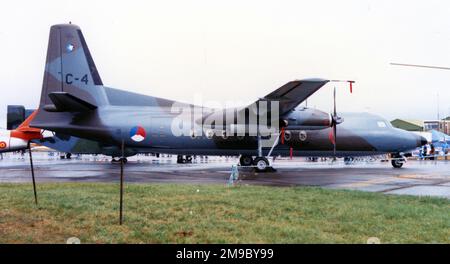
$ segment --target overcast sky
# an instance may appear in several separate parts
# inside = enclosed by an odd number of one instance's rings
[[[0,126],[5,127],[6,104],[22,104],[30,108],[37,107],[41,90],[49,30],[52,24],[71,22],[81,27],[105,86],[193,103],[195,95],[201,95],[203,100],[225,102],[233,100],[250,102],[269,93],[290,80],[313,77],[336,79],[352,79],[357,82],[352,95],[344,85],[338,85],[338,111],[368,111],[389,118],[435,119],[437,115],[438,92],[441,118],[450,114],[450,71],[442,71],[389,66],[389,62],[397,62],[445,66],[450,66],[450,1],[381,0],[299,1],[226,0],[172,1],[85,1],[42,0],[38,1],[6,1],[2,3],[0,19],[0,85],[2,92],[0,99]],[[310,98],[307,105],[328,111],[332,109],[332,85],[328,85]]]

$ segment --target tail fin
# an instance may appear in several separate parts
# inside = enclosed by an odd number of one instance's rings
[[[50,32],[46,63],[40,105],[40,109],[44,106],[53,104],[49,94],[56,92],[64,92],[72,95],[95,106],[102,105],[107,103],[102,81],[90,53],[82,33],[78,26],[71,24],[52,25]]]

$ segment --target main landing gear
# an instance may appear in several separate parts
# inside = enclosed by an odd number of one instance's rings
[[[268,170],[270,166],[268,159],[264,157],[256,157],[254,161],[255,169],[259,172],[264,172],[268,171]]]
[[[182,155],[178,155],[177,158],[177,163],[179,164],[192,163],[192,156],[188,155],[184,156]]]
[[[251,155],[242,155],[240,158],[240,165],[243,166],[254,166],[256,171],[259,172],[266,172],[271,170],[274,171],[274,170],[271,166],[268,159],[271,155],[274,149],[278,144],[279,140],[279,136],[277,136],[275,141],[273,145],[269,151],[267,157],[264,157],[262,151],[262,147],[261,134],[260,136],[258,132],[257,140],[258,142],[257,156],[254,160]]]
[[[252,156],[246,155],[242,155],[240,158],[240,165],[246,167],[255,166],[255,169],[259,172],[264,172],[269,170],[270,166],[270,164],[267,158],[265,157],[256,157],[254,160]]]
[[[111,163],[120,163],[122,160],[125,165],[128,161],[127,158],[123,157],[123,158],[116,159],[116,157],[113,157],[111,161]]]
[[[253,164],[253,160],[252,156],[246,155],[242,155],[240,158],[240,165],[243,166],[252,166]]]

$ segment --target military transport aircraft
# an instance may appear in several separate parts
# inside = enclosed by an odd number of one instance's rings
[[[240,164],[244,166],[255,166],[257,170],[264,171],[270,167],[268,156],[274,155],[351,157],[391,153],[393,157],[392,165],[397,168],[403,166],[402,152],[427,144],[425,139],[410,132],[394,128],[384,119],[375,115],[363,113],[346,114],[341,117],[337,115],[335,99],[333,113],[297,106],[330,81],[323,79],[307,79],[291,81],[247,107],[228,109],[214,109],[133,93],[104,86],[79,26],[70,23],[51,26],[41,99],[37,113],[30,126],[52,131],[59,134],[97,142],[101,153],[115,157],[124,158],[139,153],[171,153],[181,155],[241,155]]]

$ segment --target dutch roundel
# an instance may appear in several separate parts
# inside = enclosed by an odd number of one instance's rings
[[[144,128],[140,126],[135,126],[137,127],[133,127],[130,131],[130,137],[133,141],[137,142],[141,142],[141,141],[145,140],[146,136],[146,132]]]

